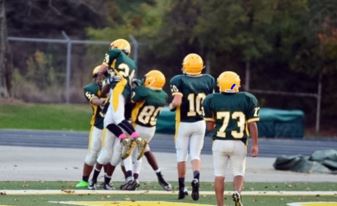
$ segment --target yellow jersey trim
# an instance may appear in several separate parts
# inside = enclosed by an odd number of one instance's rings
[[[174,96],[177,95],[183,96],[184,95],[180,92],[175,92],[171,94]]]
[[[204,118],[205,121],[209,121],[214,122],[216,121],[212,118]]]
[[[256,122],[260,120],[258,117],[256,118],[252,118],[247,120],[247,123]]]

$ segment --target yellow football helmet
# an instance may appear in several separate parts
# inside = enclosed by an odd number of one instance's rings
[[[202,58],[197,54],[195,53],[191,53],[184,57],[182,65],[183,67],[183,73],[192,75],[196,75],[201,74],[201,72],[204,67]]]
[[[152,89],[159,90],[163,88],[165,84],[166,80],[165,76],[161,71],[157,70],[152,70],[150,71],[144,75],[144,86],[149,88]]]
[[[238,74],[232,71],[224,71],[226,72],[222,72],[217,79],[217,84],[219,88],[220,92],[233,93],[239,92],[240,84],[240,78]]]
[[[130,44],[127,40],[123,39],[118,39],[114,41],[110,44],[111,48],[117,48],[123,51],[128,55],[131,53],[131,48]]]

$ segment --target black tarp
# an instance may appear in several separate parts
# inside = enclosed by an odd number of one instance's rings
[[[275,169],[280,170],[288,170],[297,172],[310,173],[324,173],[337,174],[337,150],[331,149],[329,150],[319,150],[314,152],[309,156],[298,155],[294,156],[283,156],[277,157],[273,165]]]

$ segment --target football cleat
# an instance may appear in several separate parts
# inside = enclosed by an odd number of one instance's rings
[[[243,206],[241,199],[241,195],[237,192],[235,192],[232,194],[232,198],[235,204],[235,206]]]
[[[138,137],[135,139],[134,140],[137,146],[139,154],[138,153],[137,160],[140,160],[143,156],[145,152],[147,145],[148,144],[147,141],[140,137]]]
[[[192,183],[191,184],[192,188],[192,192],[191,195],[192,199],[196,201],[199,200],[199,180],[197,179],[193,179]]]
[[[97,189],[96,184],[96,182],[91,181],[89,185],[88,184],[88,189],[91,190],[96,190]]]
[[[152,70],[150,71],[144,75],[144,86],[148,88],[156,90],[160,90],[164,87],[166,80],[165,76],[161,71],[157,70]]]
[[[103,185],[103,189],[106,190],[112,190],[113,188],[113,186],[109,183],[104,183]]]
[[[82,180],[76,184],[75,187],[76,188],[80,189],[83,188],[87,188],[89,184],[87,181]]]
[[[133,180],[136,182],[136,188],[140,187],[140,183],[138,179]]]
[[[224,71],[226,72],[222,72],[217,79],[217,83],[220,92],[233,93],[239,92],[240,84],[240,78],[238,74],[232,71]]]
[[[133,141],[129,138],[125,138],[121,141],[122,145],[122,152],[121,156],[122,160],[127,159],[125,158],[129,157],[133,150],[134,146],[134,145]]]
[[[180,188],[179,191],[178,195],[178,199],[184,199],[186,195],[187,197],[188,193],[188,192],[186,188]]]
[[[136,190],[137,186],[137,181],[133,180],[128,180],[130,181],[127,181],[119,187],[121,188],[119,189],[123,190],[127,190],[131,191]]]
[[[170,183],[169,185],[168,181],[167,183],[161,174],[159,177],[158,175],[158,182],[162,188],[166,191],[172,191],[172,187]]]

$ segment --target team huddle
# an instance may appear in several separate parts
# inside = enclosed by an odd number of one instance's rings
[[[157,118],[162,108],[167,105],[168,95],[163,89],[166,82],[165,74],[158,70],[151,70],[147,72],[142,80],[135,79],[134,75],[137,68],[135,63],[129,56],[132,48],[126,39],[118,39],[112,42],[102,64],[95,67],[92,73],[93,81],[84,87],[84,93],[93,110],[87,156],[86,154],[82,179],[75,188],[82,188],[97,189],[97,180],[102,168],[104,168],[104,178],[103,189],[108,190],[112,189],[110,181],[115,168],[120,164],[126,181],[120,186],[120,190],[135,190],[140,187],[139,178],[143,156],[145,157],[157,176],[158,182],[164,190],[171,191],[172,187],[165,179],[153,153],[150,148],[150,143],[155,134]],[[170,111],[175,111],[176,117],[176,131],[174,140],[176,151],[178,179],[178,199],[184,199],[188,194],[185,184],[186,166],[186,160],[190,157],[193,174],[191,197],[194,201],[199,199],[200,176],[201,166],[200,156],[203,146],[206,129],[214,131],[212,148],[215,180],[214,187],[218,206],[224,205],[224,183],[226,166],[230,163],[234,177],[233,185],[235,191],[232,196],[236,206],[242,206],[240,193],[243,187],[243,179],[245,170],[247,151],[247,140],[250,135],[252,139],[251,156],[258,156],[258,133],[256,123],[259,119],[259,109],[256,97],[247,92],[239,92],[240,84],[240,78],[235,72],[225,71],[218,76],[217,81],[210,75],[201,73],[204,67],[202,58],[198,54],[192,53],[185,56],[182,62],[182,73],[173,77],[170,82],[172,100],[169,104]],[[93,171],[92,178],[88,179]]]

